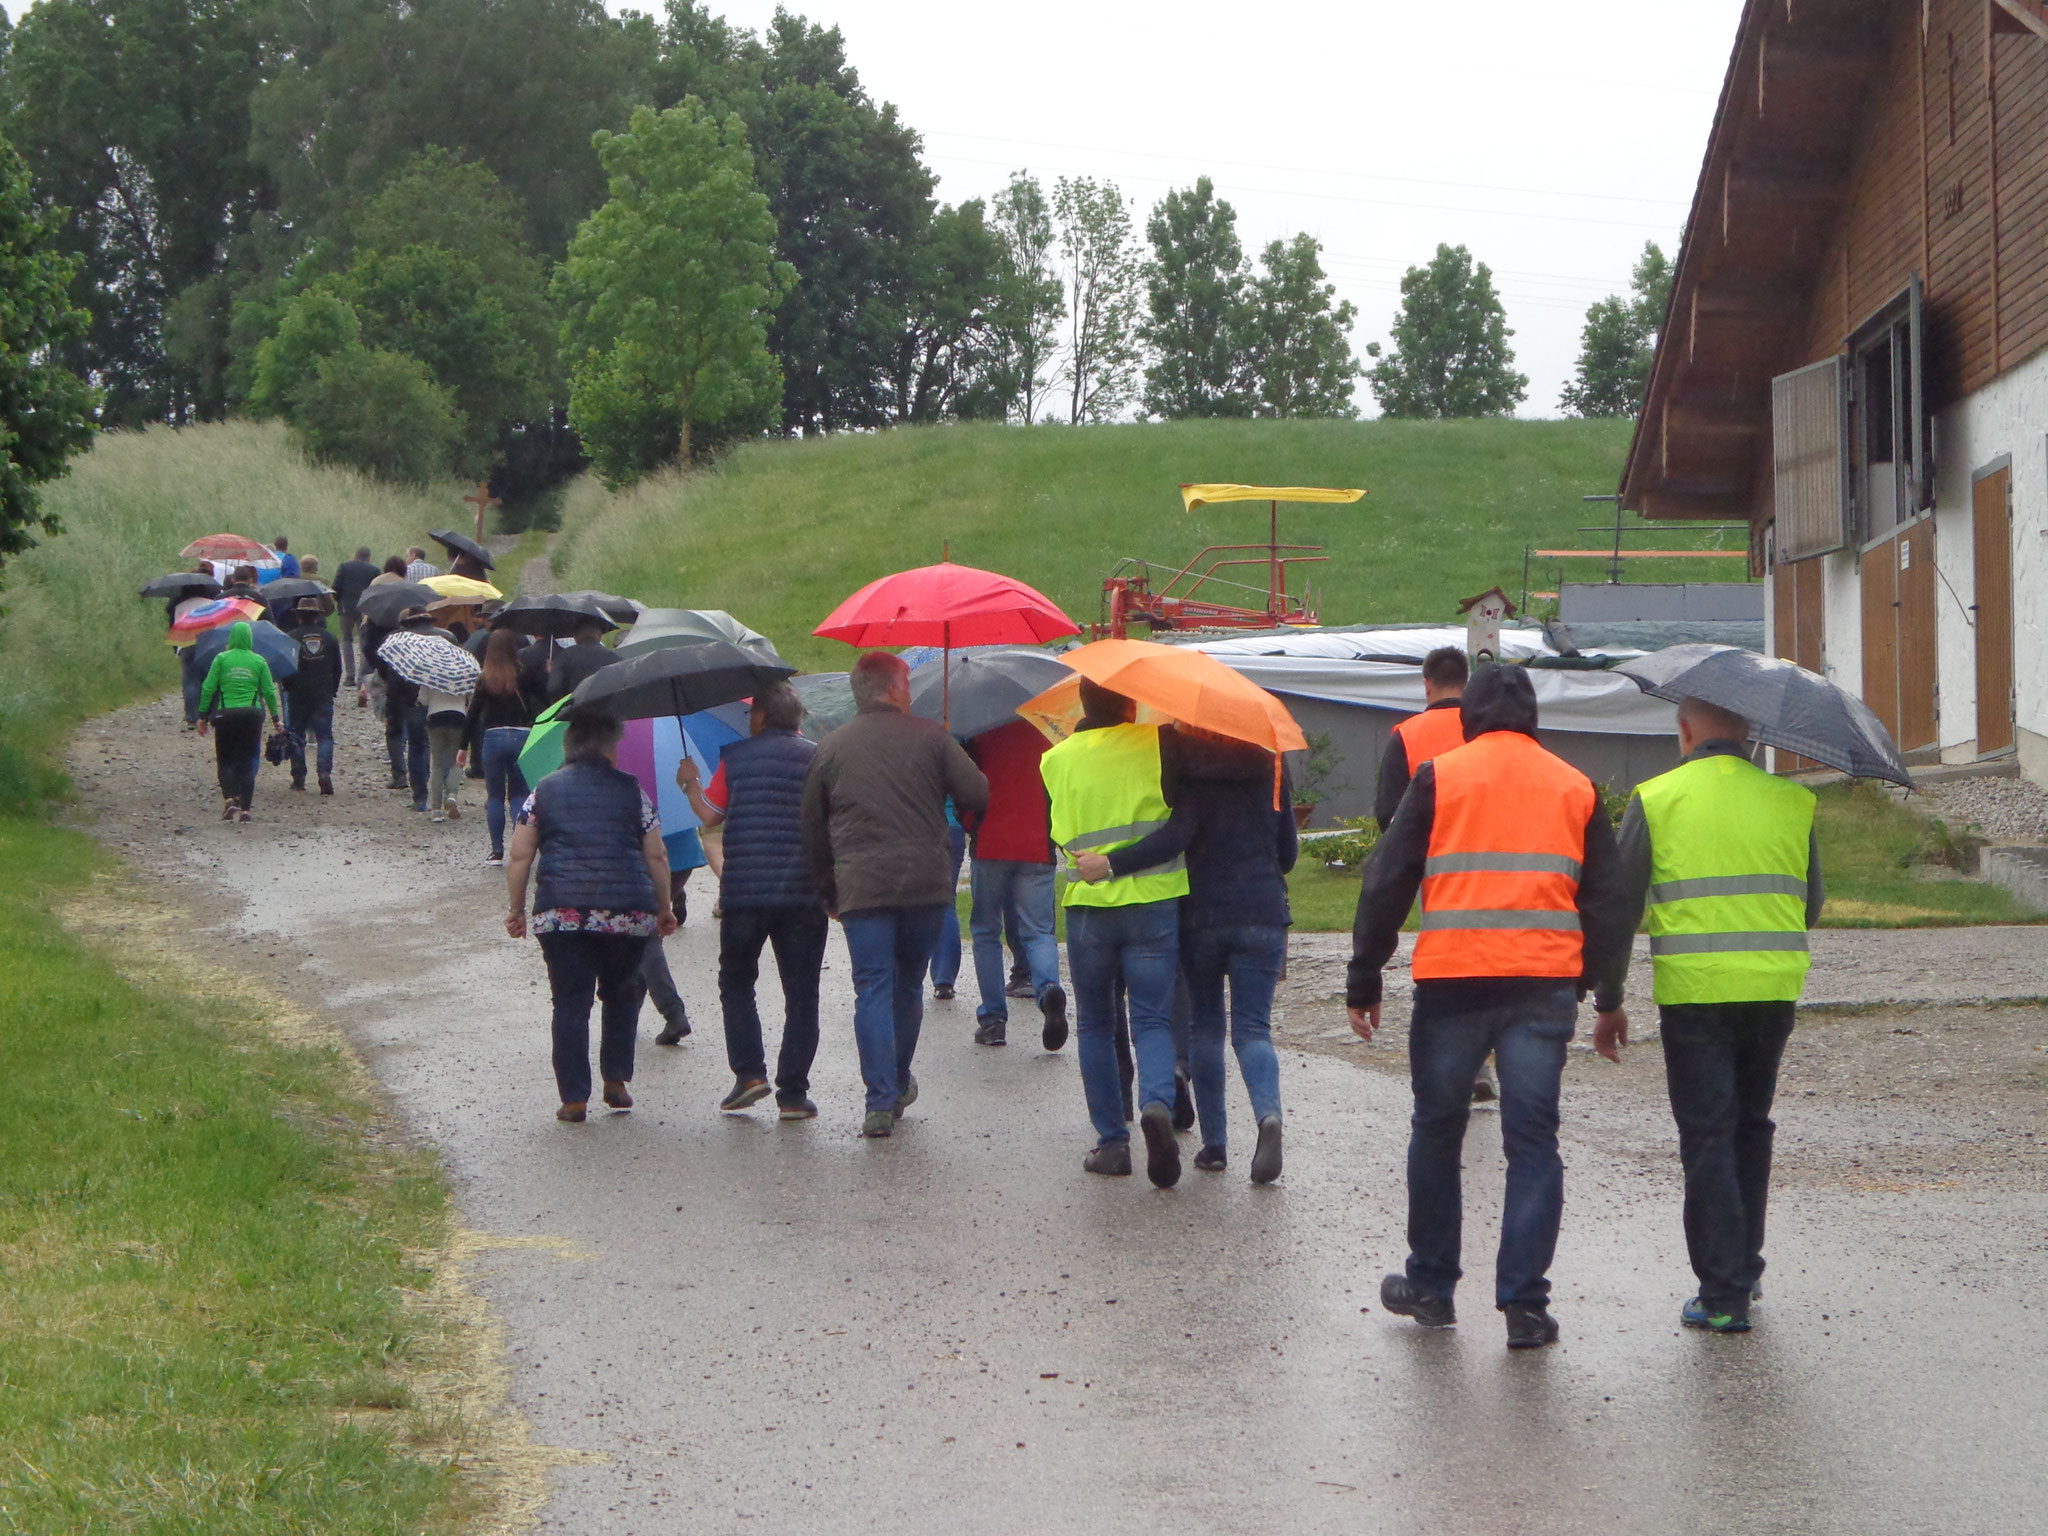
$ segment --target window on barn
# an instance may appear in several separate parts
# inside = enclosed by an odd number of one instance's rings
[[[1846,370],[1848,421],[1847,523],[1853,537],[1861,545],[1881,541],[1932,504],[1931,441],[1923,385],[1920,286],[1917,274],[1906,289],[1874,315],[1849,338]]]

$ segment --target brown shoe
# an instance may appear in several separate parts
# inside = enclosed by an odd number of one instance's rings
[[[583,1122],[586,1118],[587,1106],[585,1102],[562,1103],[556,1111],[556,1117],[559,1121],[575,1123]]]
[[[633,1100],[625,1082],[606,1081],[603,1086],[602,1095],[604,1103],[613,1109],[626,1110],[632,1108]]]
[[[460,807],[452,800],[445,802],[445,813],[448,820],[452,821],[461,819]]]

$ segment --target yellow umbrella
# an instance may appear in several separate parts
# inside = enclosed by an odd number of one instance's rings
[[[424,579],[421,584],[435,591],[443,598],[472,603],[502,600],[503,593],[490,583],[459,575],[447,574]]]

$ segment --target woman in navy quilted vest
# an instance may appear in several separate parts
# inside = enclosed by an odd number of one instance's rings
[[[657,813],[634,777],[615,766],[623,726],[599,708],[572,711],[564,744],[564,767],[540,780],[518,815],[507,862],[510,907],[505,926],[510,937],[536,936],[548,968],[553,1002],[553,1063],[561,1101],[558,1120],[583,1122],[590,1094],[589,1024],[594,995],[601,1004],[599,1062],[605,1104],[628,1110],[641,992],[638,978],[648,939],[675,932],[667,857]],[[537,856],[540,867],[531,922],[525,911],[528,881]]]

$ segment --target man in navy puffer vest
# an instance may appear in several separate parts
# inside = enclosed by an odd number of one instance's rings
[[[805,1119],[818,1113],[808,1096],[809,1074],[819,1043],[820,974],[830,926],[805,859],[801,831],[802,793],[816,745],[798,734],[804,708],[786,681],[761,689],[752,702],[749,739],[727,745],[709,787],[699,786],[697,766],[685,756],[676,778],[706,828],[723,827],[719,987],[728,1057],[736,1082],[719,1107],[727,1113],[745,1109],[770,1093],[756,989],[763,944],[772,944],[784,995],[785,1017],[774,1088],[781,1119]]]

